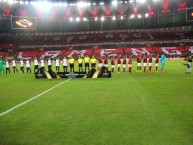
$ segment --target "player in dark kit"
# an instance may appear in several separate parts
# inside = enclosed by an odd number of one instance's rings
[[[102,66],[103,60],[102,61],[102,56],[100,55],[98,59],[98,68],[99,70]]]
[[[118,71],[119,74],[120,72],[121,60],[121,55],[119,55],[119,57],[117,59]]]
[[[142,59],[140,54],[138,54],[137,59],[137,73],[138,71],[141,72],[141,65],[142,67],[141,61]]]
[[[146,72],[147,60],[147,55],[146,52],[143,58],[143,60],[144,72]]]
[[[152,54],[150,54],[148,62],[149,67],[149,71],[151,74],[152,70]]]
[[[108,70],[108,55],[106,55],[104,61],[104,65],[107,72]]]
[[[115,64],[115,60],[113,55],[111,58],[111,71],[114,72]]]
[[[123,58],[123,72],[125,72],[126,65],[126,61],[127,59],[125,55]]]
[[[156,57],[155,62],[156,72],[158,72],[159,60],[159,54],[157,54]]]
[[[128,67],[130,73],[132,70],[132,56],[131,54],[128,60]]]

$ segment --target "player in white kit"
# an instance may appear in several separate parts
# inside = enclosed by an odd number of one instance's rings
[[[66,57],[64,57],[63,62],[63,68],[64,72],[67,72],[68,65],[68,61]]]
[[[12,65],[14,73],[15,75],[16,71],[18,73],[16,62],[13,58],[12,63]]]
[[[31,65],[29,59],[27,59],[26,62],[26,67],[27,73],[30,73],[31,75]]]
[[[5,65],[6,70],[6,74],[8,74],[9,73],[10,75],[10,65],[8,60],[6,60]]]
[[[48,62],[47,60],[48,66],[48,70],[51,70],[52,68],[52,62],[51,58],[48,58]]]
[[[35,56],[34,63],[34,74],[37,70],[38,72],[39,64],[37,58]]]
[[[40,61],[40,65],[42,69],[45,69],[45,63],[43,57]]]
[[[59,72],[60,62],[59,58],[56,58],[55,64],[56,68],[56,71]]]
[[[22,72],[23,75],[24,73],[24,62],[22,58],[20,61],[20,69]]]

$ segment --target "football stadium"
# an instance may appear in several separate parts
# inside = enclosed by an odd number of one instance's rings
[[[193,46],[193,0],[0,0],[0,145],[193,145],[193,78],[192,74]]]

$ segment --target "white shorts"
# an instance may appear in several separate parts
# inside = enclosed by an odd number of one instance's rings
[[[123,64],[123,68],[127,67],[126,66],[126,64]]]
[[[152,66],[152,63],[147,64],[150,66]]]
[[[104,64],[105,67],[108,67],[108,64]]]
[[[140,67],[143,65],[141,63],[137,63],[137,66]]]
[[[111,68],[115,68],[115,65],[111,65]]]
[[[100,63],[99,62],[98,67],[102,67],[102,63]]]
[[[122,64],[118,64],[118,67],[122,66],[120,65]]]
[[[132,64],[128,64],[128,67],[132,67]]]
[[[156,63],[155,66],[157,67],[159,64],[160,63]]]
[[[143,66],[147,66],[147,63],[143,63]]]

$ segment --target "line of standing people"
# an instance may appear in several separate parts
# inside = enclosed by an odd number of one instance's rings
[[[83,59],[80,55],[76,61],[72,56],[68,59],[64,56],[62,60],[58,59],[60,58],[58,56],[54,61],[50,58],[46,59],[48,60],[46,61],[42,58],[39,60],[35,57],[33,61],[34,65],[34,73],[38,71],[39,67],[45,69],[45,65],[47,64],[47,68],[48,70],[52,69],[53,63],[55,63],[55,68],[58,73],[60,70],[61,63],[63,67],[63,71],[66,72],[68,71],[68,65],[70,68],[69,72],[73,72],[75,71],[74,66],[75,68],[75,61],[79,62],[78,63],[79,72],[83,72],[83,70],[87,73],[90,69],[90,67],[96,69],[96,64],[98,60],[98,69],[100,69],[103,65],[107,71],[109,66],[108,63],[110,60],[111,68],[111,72],[115,72],[115,62],[117,59],[117,69],[118,73],[120,73],[121,65],[123,69],[123,72],[126,72],[127,62],[128,64],[128,72],[132,72],[133,59],[133,55],[129,55],[128,59],[126,55],[122,57],[119,55],[116,60],[114,56],[108,57],[108,55],[107,54],[104,58],[100,55],[97,60],[94,55],[90,58],[87,54]],[[148,66],[148,72],[152,73],[152,68],[153,56],[152,54],[148,55],[146,54],[145,53],[143,57],[141,56],[143,55],[139,54],[136,58],[137,63],[137,67],[136,71],[141,73],[142,69],[142,64],[143,66],[143,71],[146,72],[147,70],[147,64]],[[27,72],[27,73],[31,73],[31,61],[28,59],[24,61],[23,59],[20,59],[19,64],[20,62],[20,69],[23,75],[25,72],[25,67]],[[15,59],[13,59],[10,63],[7,59],[5,62],[6,74],[10,74],[10,67],[12,64],[13,72],[14,73],[18,73],[17,64]],[[164,68],[165,62],[166,57],[162,54],[161,59],[158,53],[155,58],[155,69],[157,73],[158,71],[159,62],[161,62],[161,71],[164,72]]]

